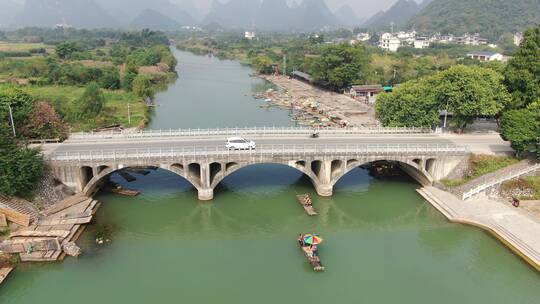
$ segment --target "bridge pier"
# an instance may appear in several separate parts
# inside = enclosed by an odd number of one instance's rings
[[[321,184],[315,183],[314,186],[316,191],[319,196],[324,197],[331,197],[333,194],[333,185],[329,184]]]
[[[214,190],[210,188],[206,189],[198,189],[198,199],[201,201],[208,201],[213,200],[214,196]]]

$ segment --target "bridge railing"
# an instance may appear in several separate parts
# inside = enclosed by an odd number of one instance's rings
[[[528,167],[513,174],[499,178],[481,185],[468,191],[463,194],[462,199],[465,200],[469,199],[491,188],[502,184],[505,182],[516,179],[522,176],[526,175],[535,171],[540,170],[540,164],[537,164],[530,167]]]
[[[282,135],[308,135],[313,132],[313,128],[301,127],[247,127],[245,128],[200,129],[180,129],[158,130],[143,130],[135,132],[125,131],[121,132],[117,131],[99,132],[84,132],[71,134],[69,140],[90,140],[113,139],[131,139],[173,137],[191,137],[214,136],[259,136]],[[434,132],[431,129],[419,128],[388,128],[384,127],[370,128],[364,128],[353,127],[349,128],[322,128],[318,129],[321,134],[337,135],[356,134],[429,134]]]
[[[165,148],[127,149],[58,152],[47,155],[46,160],[53,162],[78,162],[111,161],[154,159],[165,159],[185,157],[243,157],[254,156],[269,157],[295,156],[300,157],[312,155],[354,155],[358,156],[379,154],[388,155],[398,155],[411,154],[418,155],[427,154],[431,155],[438,154],[468,154],[468,148],[452,145],[429,144],[331,144],[329,145],[260,145],[254,150],[229,150],[222,146],[201,146],[174,148],[169,147]]]

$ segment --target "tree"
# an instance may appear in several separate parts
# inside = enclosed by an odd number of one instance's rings
[[[273,63],[271,58],[265,55],[260,55],[256,57],[252,60],[253,69],[254,68],[258,73],[267,74],[271,74],[272,72],[272,65]]]
[[[102,88],[110,90],[117,90],[121,88],[121,84],[119,70],[115,67],[111,68],[108,68],[103,70],[101,77],[99,79],[99,83]]]
[[[488,116],[493,117],[497,116],[510,100],[510,96],[503,84],[503,77],[493,70],[480,67],[457,65],[436,75],[435,86],[435,97],[441,109],[447,109],[453,114],[454,122],[459,129],[463,129],[477,117],[482,116]]]
[[[78,49],[76,43],[72,42],[62,42],[57,45],[55,49],[57,54],[59,58],[63,59],[67,59],[71,57],[71,55],[77,51],[78,51]]]
[[[501,121],[501,137],[505,140],[510,141],[513,149],[519,154],[523,152],[528,151],[536,144],[539,133],[539,124],[534,114],[529,109],[521,109],[517,110],[511,110],[503,114]]]
[[[0,88],[0,121],[4,122],[8,121],[9,117],[9,106],[11,106],[15,126],[22,126],[26,118],[33,108],[34,102],[34,98],[23,90],[19,88],[9,86],[11,87],[4,87]]]
[[[51,105],[47,102],[42,101],[35,104],[34,109],[29,114],[21,130],[23,137],[35,139],[51,139],[58,138],[62,140],[68,138],[68,126],[59,116]]]
[[[87,118],[93,118],[98,116],[101,112],[105,103],[105,99],[103,94],[98,84],[96,83],[90,83],[87,87],[81,98],[78,101],[78,112],[79,116]]]
[[[364,82],[367,76],[367,69],[369,62],[369,55],[363,45],[351,46],[347,44],[341,44],[324,47],[321,56],[314,60],[312,70],[312,75],[315,81],[322,82],[326,82],[336,90],[340,90],[350,86],[354,83],[359,83]]]
[[[43,174],[44,165],[39,151],[23,147],[19,147],[9,133],[9,129],[5,123],[0,123],[0,194],[8,196],[19,196],[28,197]]]
[[[529,29],[524,35],[524,39],[519,49],[509,63],[505,72],[505,83],[514,100],[509,108],[515,109],[522,108],[539,99],[540,99],[540,26],[534,29]]]
[[[132,91],[133,87],[133,82],[136,77],[139,74],[132,72],[127,71],[129,72],[126,72],[122,80],[122,88],[126,90],[127,91]]]
[[[377,117],[385,126],[394,127],[431,127],[439,123],[439,107],[434,96],[432,78],[425,78],[418,81],[410,81],[398,87],[391,93],[380,94],[377,99],[376,108],[376,113]]]
[[[151,76],[139,74],[133,81],[133,92],[138,96],[142,98],[151,98],[151,100],[154,96],[154,92],[152,84],[152,80]]]

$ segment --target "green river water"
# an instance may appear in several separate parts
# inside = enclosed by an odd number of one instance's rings
[[[79,259],[69,258],[62,263],[46,265],[21,265],[0,288],[0,303],[28,304],[33,303],[236,303],[502,303],[540,303],[540,275],[489,234],[475,228],[449,223],[414,191],[419,185],[406,176],[381,179],[370,176],[366,170],[357,169],[346,176],[337,184],[333,198],[317,198],[309,181],[293,168],[269,164],[248,167],[226,178],[217,190],[213,203],[200,203],[194,190],[184,179],[165,171],[156,171],[128,185],[114,174],[113,180],[143,192],[138,198],[128,198],[101,192],[97,197],[103,204],[94,224],[89,227],[79,242],[85,252]],[[159,106],[152,123],[152,128],[207,127],[247,125],[291,125],[287,111],[261,109],[251,97],[245,95],[260,82],[248,77],[250,70],[236,63],[176,52],[179,60],[180,79],[168,91],[158,95]],[[317,232],[326,239],[319,252],[327,270],[323,273],[313,273],[297,246],[296,237],[300,232]],[[309,218],[294,199],[297,193],[310,193],[321,216]],[[95,232],[104,225],[112,230],[112,242],[102,246],[95,245]]]

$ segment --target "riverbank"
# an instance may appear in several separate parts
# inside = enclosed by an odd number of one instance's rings
[[[461,200],[449,193],[434,187],[425,187],[417,191],[421,195],[447,218],[450,222],[465,224],[475,226],[483,229],[491,233],[507,246],[521,257],[533,267],[540,271],[540,221],[517,209],[496,201],[483,197],[476,197],[465,202]]]
[[[321,89],[309,84],[283,76],[267,75],[260,75],[260,77],[272,83],[285,92],[281,94],[272,92],[267,92],[265,96],[272,103],[282,107],[292,109],[300,112],[297,119],[306,124],[314,126],[346,126],[373,127],[378,125],[375,115],[375,109],[371,107],[345,95]]]
[[[75,243],[85,231],[86,225],[90,223],[95,215],[101,204],[97,201],[91,198],[80,195],[76,195],[67,198],[42,211],[38,218],[32,220],[27,227],[23,226],[19,226],[10,233],[8,239],[0,242],[0,252],[12,257],[17,257],[17,261],[24,262],[51,262],[62,261],[67,255],[76,257],[81,254],[81,250]],[[0,284],[4,281],[7,276],[15,267],[14,265],[0,265]]]

